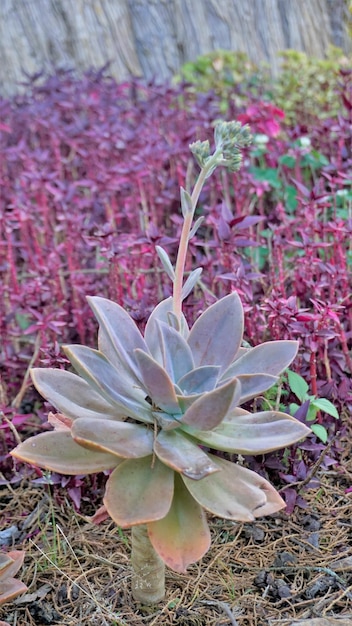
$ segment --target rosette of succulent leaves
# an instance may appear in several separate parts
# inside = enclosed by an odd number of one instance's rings
[[[295,357],[298,342],[286,340],[267,342],[252,348],[243,348],[243,309],[236,291],[207,307],[190,329],[182,312],[182,302],[197,282],[202,269],[196,268],[184,281],[184,269],[189,240],[200,225],[201,219],[194,221],[195,208],[204,182],[219,164],[235,172],[240,168],[242,157],[241,149],[251,143],[249,128],[237,122],[219,122],[215,129],[215,150],[211,155],[209,141],[195,142],[190,147],[201,169],[192,194],[181,188],[181,206],[183,222],[175,267],[164,249],[158,248],[159,257],[173,284],[173,295],[158,304],[149,317],[143,336],[128,313],[115,302],[98,296],[87,298],[99,324],[98,349],[77,345],[65,345],[63,349],[76,373],[59,369],[34,368],[31,373],[35,387],[59,412],[48,416],[54,429],[24,440],[12,453],[15,458],[61,474],[80,475],[110,470],[103,501],[108,514],[122,528],[140,529],[159,562],[181,573],[204,555],[211,544],[206,513],[230,520],[247,522],[276,512],[285,506],[282,497],[267,480],[240,464],[226,459],[224,454],[257,455],[288,446],[303,438],[310,432],[307,427],[286,413],[274,411],[251,412],[240,407],[270,388]],[[134,588],[148,587],[145,573]]]

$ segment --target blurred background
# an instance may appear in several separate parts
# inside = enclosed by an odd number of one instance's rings
[[[330,45],[338,47],[347,55],[352,51],[350,22],[351,14],[351,0],[37,0],[1,0],[0,6],[0,95],[9,95],[18,90],[25,72],[32,75],[44,70],[50,73],[58,69],[72,69],[83,72],[91,68],[100,68],[109,62],[109,72],[118,82],[136,76],[162,81],[178,73],[182,65],[214,50],[220,49],[244,52],[253,63],[267,62],[273,75],[278,72],[279,62],[278,52],[289,48],[305,52],[308,56],[323,57]]]

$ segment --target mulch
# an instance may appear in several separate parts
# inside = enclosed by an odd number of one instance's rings
[[[352,624],[352,493],[348,492],[352,477],[351,439],[346,438],[345,452],[339,464],[326,471],[318,470],[315,477],[320,482],[315,489],[302,488],[301,494],[306,501],[306,508],[296,508],[291,516],[284,513],[261,519],[252,524],[241,524],[209,517],[213,540],[211,549],[200,562],[190,567],[183,576],[167,569],[166,583],[167,593],[164,603],[150,607],[139,606],[133,601],[130,590],[130,533],[108,521],[96,526],[89,521],[89,517],[76,512],[62,490],[60,500],[47,489],[25,481],[16,487],[2,486],[0,493],[0,524],[17,528],[16,547],[26,549],[25,563],[18,577],[29,586],[28,593],[0,609],[0,619],[8,621],[12,626],[170,626],[290,626],[300,620],[320,618],[322,623]]]

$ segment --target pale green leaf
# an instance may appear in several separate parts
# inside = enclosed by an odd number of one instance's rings
[[[239,358],[230,365],[224,376],[229,377],[237,376],[241,374],[257,374],[259,373],[277,376],[283,372],[290,364],[296,356],[298,347],[298,342],[289,340],[282,340],[280,341],[272,341],[264,343],[248,350]]]
[[[154,405],[168,413],[179,415],[180,411],[173,383],[164,368],[160,365],[148,354],[140,350],[136,350],[136,357],[144,386]]]
[[[241,386],[241,396],[240,400],[237,404],[242,404],[271,388],[278,380],[278,377],[266,374],[246,374],[244,375],[238,375],[237,377],[240,382]]]
[[[310,429],[294,418],[284,413],[272,411],[268,411],[251,414],[247,412],[241,413],[239,408],[229,415],[213,430],[206,432],[189,431],[202,443],[213,449],[246,455],[255,455],[262,454],[291,445],[309,434]]]
[[[126,416],[134,417],[140,421],[153,422],[150,413],[150,408],[145,400],[145,394],[141,387],[136,385],[125,373],[117,370],[101,352],[81,345],[63,346],[65,353],[76,370],[88,383],[91,386],[108,401],[119,409]]]
[[[111,419],[125,416],[125,411],[120,411],[110,403],[106,401],[104,397],[93,389],[84,379],[70,372],[64,370],[49,368],[31,368],[31,375],[34,385],[44,398],[50,402],[56,409],[72,419],[83,417]]]
[[[239,401],[241,391],[241,386],[236,378],[230,381],[212,391],[203,393],[186,411],[180,420],[181,424],[186,424],[200,430],[209,430],[216,427],[222,421],[226,415],[233,402]]]
[[[189,193],[181,186],[180,190],[181,202],[181,208],[183,217],[186,218],[186,216],[193,213],[193,204],[192,199]]]
[[[209,529],[204,512],[188,491],[180,478],[175,475],[175,490],[171,507],[166,516],[158,521],[147,524],[149,537],[153,547],[168,567],[180,573],[185,572],[188,565],[197,561],[206,553],[210,546],[211,540]]]
[[[156,439],[154,446],[154,450],[159,459],[174,470],[181,473],[193,479],[198,480],[212,473],[219,471],[217,465],[211,460],[207,454],[200,449],[198,445],[181,433],[174,430],[170,431],[160,431]]]
[[[220,368],[219,366],[201,366],[193,369],[177,381],[179,387],[185,395],[192,394],[199,394],[213,390],[216,386],[217,381],[219,376]]]
[[[150,456],[139,459],[129,459],[122,462],[112,473],[107,481],[104,499],[104,503],[110,516],[120,527],[125,528],[132,525],[146,523],[163,518],[169,511],[173,497],[174,487],[174,473],[171,469],[160,462],[157,457]]]
[[[157,321],[157,326],[160,337],[160,345],[162,349],[163,366],[166,371],[174,383],[178,381],[183,376],[193,369],[194,365],[192,354],[187,342],[178,331],[161,321]]]
[[[171,280],[173,282],[175,278],[175,273],[170,259],[166,251],[160,246],[156,246],[156,250],[160,260],[162,264],[165,271]]]
[[[237,521],[252,521],[260,515],[272,514],[285,506],[284,501],[272,486],[263,478],[254,472],[235,463],[230,462],[222,458],[209,455],[220,468],[221,472],[210,475],[199,481],[192,480],[182,475],[186,487],[199,504],[216,516]]]
[[[119,464],[120,460],[114,455],[108,453],[89,450],[76,443],[68,431],[55,431],[42,433],[27,439],[12,450],[11,455],[15,458],[51,471],[70,475],[91,474],[115,468]]]
[[[222,373],[226,370],[235,357],[242,341],[243,325],[243,311],[241,302],[239,297],[235,292],[218,301],[206,309],[196,321],[191,330],[188,339],[193,355],[196,367],[204,365],[220,365]]]
[[[116,422],[104,420],[81,418],[75,421],[72,426],[71,431],[72,436],[77,443],[92,450],[107,452],[125,458],[137,458],[147,456],[152,454],[154,436],[152,431],[146,427],[141,425],[124,422]]]
[[[138,369],[135,362],[134,355],[134,350],[137,348],[147,351],[145,342],[134,321],[126,311],[118,304],[110,300],[96,296],[89,296],[87,299],[100,325],[99,332],[99,347],[117,368],[121,370],[121,366],[125,373],[132,375],[138,380]]]
[[[197,283],[202,272],[202,268],[196,268],[198,269],[193,270],[188,277],[182,288],[181,297],[183,301],[186,297],[187,297],[194,287],[196,283]]]

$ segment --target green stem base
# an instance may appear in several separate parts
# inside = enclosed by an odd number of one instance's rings
[[[133,570],[132,581],[132,594],[135,601],[148,605],[157,603],[163,600],[165,596],[165,564],[155,551],[149,539],[146,525],[132,526],[132,548],[131,561]]]

